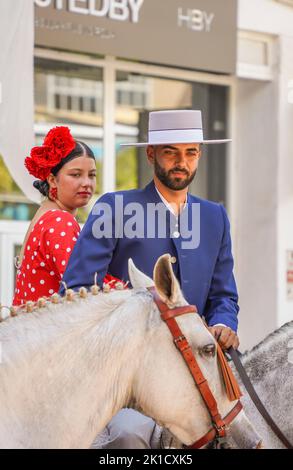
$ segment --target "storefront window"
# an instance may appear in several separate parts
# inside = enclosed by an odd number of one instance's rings
[[[222,138],[226,136],[226,130],[227,87],[199,83],[194,83],[177,80],[146,76],[126,72],[118,71],[116,82],[116,172],[116,190],[144,187],[152,179],[152,170],[147,162],[144,148],[121,148],[119,143],[128,142],[147,142],[148,111],[168,109],[201,109],[203,113],[205,135],[212,139]],[[226,146],[203,146],[203,156],[198,173],[190,188],[191,192],[202,197],[225,203],[226,197]]]
[[[102,186],[103,133],[103,74],[101,68],[85,66],[68,62],[36,58],[35,63],[35,128],[37,143],[41,143],[48,130],[54,125],[66,125],[70,128],[74,137],[88,144],[95,154],[97,165],[97,185],[96,192],[100,194]]]
[[[65,125],[69,126],[74,137],[87,143],[95,154],[97,166],[97,183],[96,192],[100,193],[102,189],[103,135],[103,76],[102,69],[97,67],[91,67],[55,60],[35,58],[35,127],[36,145],[40,145],[43,141],[44,137],[50,128],[57,125]],[[31,220],[37,210],[38,206],[29,202],[15,183],[0,155],[0,219],[11,220]],[[82,209],[78,211],[78,219],[82,222],[87,218],[87,211]]]
[[[144,148],[120,147],[123,142],[147,141],[148,114],[150,110],[175,109],[202,109],[203,115],[205,136],[212,139],[228,137],[227,124],[227,112],[228,90],[227,86],[198,83],[176,79],[149,76],[131,72],[116,70],[115,97],[116,190],[144,187],[152,179],[152,170],[147,161]],[[36,144],[41,144],[45,135],[51,127],[58,125],[68,125],[76,139],[84,141],[93,149],[97,164],[97,182],[96,193],[101,195],[103,187],[102,169],[104,154],[103,149],[104,127],[103,107],[104,95],[103,68],[96,66],[87,66],[75,63],[35,57],[35,126]],[[196,177],[189,190],[198,196],[220,202],[226,203],[226,145],[203,146],[203,155]],[[29,203],[12,179],[0,157],[0,219],[21,220],[30,220],[37,209],[36,205]],[[87,210],[79,210],[79,222],[84,222],[87,216]]]

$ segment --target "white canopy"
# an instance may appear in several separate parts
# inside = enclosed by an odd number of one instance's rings
[[[39,192],[32,187],[33,178],[29,175],[24,165],[24,160],[34,143],[33,125],[34,121],[33,69],[34,45],[34,0],[0,0],[0,42],[1,46],[0,57],[0,152],[12,177],[27,197],[36,203],[40,201]]]

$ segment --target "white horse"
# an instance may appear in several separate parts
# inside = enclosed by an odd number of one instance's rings
[[[203,436],[212,427],[209,414],[185,364],[173,343],[169,330],[161,318],[150,293],[143,288],[153,285],[153,281],[139,271],[130,262],[130,278],[134,289],[94,295],[89,294],[86,299],[76,296],[74,301],[64,300],[57,305],[49,303],[43,308],[5,320],[0,326],[0,338],[2,349],[2,361],[0,365],[0,448],[89,448],[96,436],[122,407],[132,407],[155,419],[160,425],[168,428],[177,439],[188,445]],[[224,416],[236,405],[228,401],[217,364],[216,356],[210,354],[210,346],[215,341],[197,314],[186,314],[178,318],[178,323],[192,346],[193,351],[217,401],[220,413]],[[165,255],[158,260],[154,271],[155,285],[161,298],[172,307],[186,304],[172,270],[169,256]],[[253,442],[259,440],[242,411],[234,422],[249,433]]]

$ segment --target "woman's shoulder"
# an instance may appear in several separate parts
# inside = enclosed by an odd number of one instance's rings
[[[69,226],[76,227],[80,228],[79,227],[78,223],[75,217],[70,213],[66,211],[57,209],[51,209],[47,211],[38,219],[39,220],[35,223],[41,225],[45,228],[45,227],[53,224],[55,225],[59,224],[60,225],[66,224]]]

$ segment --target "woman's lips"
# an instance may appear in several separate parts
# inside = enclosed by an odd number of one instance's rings
[[[88,197],[86,196],[91,196],[91,193],[87,192],[78,192],[77,194],[81,196]]]

